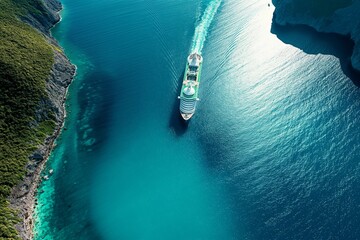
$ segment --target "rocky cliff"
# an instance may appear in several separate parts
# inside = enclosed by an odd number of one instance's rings
[[[48,96],[43,98],[39,104],[36,111],[35,122],[40,122],[47,119],[50,111],[53,114],[56,125],[54,133],[46,138],[45,142],[30,156],[27,168],[27,173],[23,181],[14,188],[10,197],[11,207],[17,210],[22,221],[15,226],[19,233],[21,239],[32,239],[33,220],[32,218],[34,207],[36,203],[36,191],[40,176],[41,171],[52,148],[55,140],[59,133],[63,124],[65,116],[65,100],[68,87],[72,80],[75,73],[75,66],[71,64],[56,41],[50,34],[50,30],[60,19],[58,12],[61,10],[61,4],[55,0],[44,0],[43,4],[37,6],[41,14],[33,14],[29,13],[20,19],[32,26],[42,34],[53,47],[54,51],[54,63],[52,67],[50,75],[46,83],[46,91]]]
[[[306,25],[313,28],[319,32],[330,33],[334,33],[350,37],[354,42],[355,44],[351,60],[353,68],[360,71],[360,19],[359,15],[360,11],[360,0],[331,0],[327,1],[321,0],[317,1],[307,0],[302,1],[298,0],[271,0],[276,8],[275,10],[273,19],[276,24],[283,25]]]

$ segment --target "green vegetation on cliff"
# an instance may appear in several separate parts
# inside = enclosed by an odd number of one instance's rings
[[[53,131],[55,124],[51,119],[41,119],[42,122],[38,123],[39,119],[35,119],[35,111],[41,100],[46,98],[45,83],[49,76],[53,61],[53,53],[52,48],[42,35],[31,27],[19,20],[19,17],[29,14],[35,15],[40,14],[44,14],[44,9],[41,0],[0,0],[0,105],[0,239],[14,239],[18,238],[14,225],[18,220],[14,211],[9,209],[7,200],[12,188],[21,180],[25,173],[25,168],[29,156],[39,144],[44,141],[46,135]]]

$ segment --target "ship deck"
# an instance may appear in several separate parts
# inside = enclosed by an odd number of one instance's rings
[[[181,90],[180,98],[193,99],[197,99],[198,97],[199,87],[201,76],[202,64],[200,64],[200,65],[197,76],[197,80],[195,81],[191,80],[187,80],[187,74],[189,71],[189,67],[187,63],[185,70],[184,77]],[[191,96],[186,95],[184,94],[184,90],[189,82],[192,82],[194,85],[195,94],[194,94]]]

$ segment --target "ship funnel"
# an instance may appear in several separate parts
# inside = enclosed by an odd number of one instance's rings
[[[187,86],[184,90],[184,94],[185,94],[189,96],[196,94],[195,93],[195,89],[191,86]]]

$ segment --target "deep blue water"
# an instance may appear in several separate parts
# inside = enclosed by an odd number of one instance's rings
[[[208,26],[206,38],[201,40],[204,62],[199,104],[196,113],[188,125],[179,119],[177,98],[187,55],[194,44],[194,32],[201,22],[206,8],[218,1],[162,0],[127,0],[79,1],[62,0],[65,8],[62,14],[63,21],[52,31],[70,58],[78,67],[78,74],[69,92],[66,129],[62,134],[45,170],[54,169],[54,174],[40,186],[39,203],[36,210],[36,239],[121,239],[125,240],[180,239],[250,239],[357,239],[360,234],[360,168],[359,164],[360,128],[360,94],[357,78],[348,68],[352,45],[348,40],[332,35],[318,34],[306,28],[284,28],[272,26],[273,7],[268,7],[266,1],[244,0],[223,0]]]

